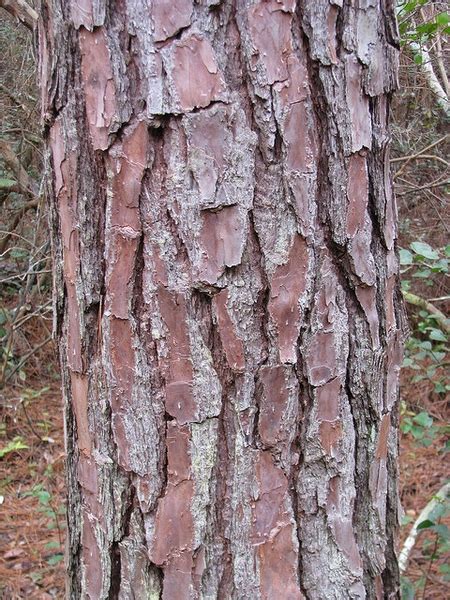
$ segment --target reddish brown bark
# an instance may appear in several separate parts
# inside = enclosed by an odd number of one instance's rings
[[[397,598],[398,580],[394,544],[397,521],[397,477],[398,375],[402,354],[403,311],[399,295],[395,205],[389,173],[388,143],[389,97],[396,84],[397,39],[393,3],[315,0],[155,1],[56,0],[42,5],[39,33],[44,124],[50,151],[56,330],[60,342],[66,417],[68,491],[68,598],[254,599]]]

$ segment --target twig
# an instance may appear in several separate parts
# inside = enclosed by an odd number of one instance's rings
[[[35,316],[40,316],[42,317],[44,313],[42,311],[50,306],[51,306],[52,302],[53,301],[49,300],[43,306],[39,306],[36,310],[31,313],[27,314],[19,320],[18,320],[12,325],[12,329],[15,330],[19,329],[23,324]]]
[[[397,196],[406,195],[406,194],[423,190],[426,190],[430,188],[439,187],[447,185],[450,185],[450,179],[446,179],[444,180],[437,180],[428,184],[421,186],[415,186],[408,183],[409,189],[402,191],[395,192]]]
[[[429,87],[436,97],[436,102],[440,108],[444,111],[446,117],[450,117],[450,103],[449,98],[438,79],[434,71],[428,48],[424,45],[421,46],[420,44],[414,41],[410,41],[409,45],[414,54],[418,54],[422,56],[422,62],[420,66]],[[414,24],[414,20],[412,20],[412,24]]]
[[[450,333],[450,320],[446,316],[446,315],[428,301],[410,292],[403,291],[403,295],[405,299],[408,303],[428,311],[429,313],[433,315],[439,323],[443,330],[448,334]]]
[[[410,553],[415,544],[418,533],[418,528],[419,524],[428,519],[428,518],[438,503],[446,502],[450,495],[450,483],[447,483],[435,494],[422,511],[412,527],[400,553],[398,561],[399,569],[401,573],[405,571],[407,566]]]
[[[0,0],[0,6],[25,25],[29,30],[33,31],[37,23],[38,17],[38,13],[30,6],[23,0]]]
[[[5,385],[9,381],[16,372],[21,369],[23,365],[27,362],[30,357],[49,342],[52,340],[52,336],[50,335],[42,342],[36,346],[24,356],[21,360],[16,366],[6,377],[3,382]]]
[[[18,184],[22,191],[29,195],[34,196],[37,194],[37,188],[35,183],[30,177],[11,147],[5,140],[0,140],[0,154],[2,155],[7,166],[14,174]]]
[[[34,428],[26,409],[25,402],[22,402],[22,407],[29,426],[33,434],[38,438],[40,443],[44,441],[43,439],[40,435]]]
[[[412,156],[398,157],[391,159],[390,163],[404,162],[402,161],[408,160],[408,162],[412,161],[413,160],[420,159],[435,160],[441,162],[447,166],[448,168],[450,165],[446,160],[441,157],[434,155],[425,154],[421,154],[418,156]]]
[[[0,91],[1,91],[9,97],[13,103],[24,111],[26,112],[28,109],[25,104],[24,104],[19,100],[17,99],[10,89],[1,83],[0,84]],[[18,129],[18,131],[23,131],[20,129]],[[7,131],[4,132],[7,133]]]
[[[409,163],[411,161],[423,154],[432,148],[436,146],[446,140],[448,136],[448,134],[447,134],[442,137],[436,141],[422,149],[422,150],[407,158],[405,162],[399,170],[395,173],[394,177],[398,177],[404,170]]]
[[[0,241],[0,254],[2,254],[5,250],[9,240],[13,232],[19,223],[25,213],[29,210],[38,206],[38,200],[32,200],[27,203],[18,209],[11,222],[8,226],[8,232]]]
[[[428,562],[428,566],[427,570],[425,574],[425,579],[422,592],[422,600],[426,600],[426,592],[428,580],[430,577],[431,571],[438,546],[439,540],[439,535],[435,532],[435,537],[433,550],[430,556],[430,558]]]
[[[441,77],[443,82],[444,88],[448,98],[450,94],[450,88],[446,70],[443,58],[441,38],[439,31],[436,34],[436,59]]]

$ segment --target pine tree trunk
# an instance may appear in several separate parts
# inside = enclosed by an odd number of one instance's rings
[[[399,293],[396,248],[396,212],[389,170],[389,100],[396,83],[398,45],[393,0],[269,0],[202,0],[43,1],[39,33],[43,115],[52,172],[49,181],[55,266],[55,331],[60,344],[66,423],[68,503],[68,598],[73,599],[289,599],[399,598],[394,543],[397,523],[398,377],[402,354],[403,310]]]

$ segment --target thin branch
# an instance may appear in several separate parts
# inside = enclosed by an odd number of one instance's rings
[[[18,158],[10,145],[4,140],[0,140],[0,152],[7,166],[14,174],[18,184],[23,192],[24,192],[31,196],[35,196],[37,192],[36,184],[29,175]]]
[[[438,180],[422,186],[418,186],[412,185],[407,181],[409,189],[402,191],[395,192],[398,197],[410,193],[425,190],[432,188],[450,185],[450,179]]]
[[[427,146],[418,152],[414,154],[407,158],[401,168],[395,173],[394,177],[398,177],[404,170],[409,163],[416,158],[420,156],[432,148],[438,145],[446,140],[448,136],[448,133],[438,140]]]
[[[36,346],[24,356],[21,360],[15,367],[12,371],[11,370],[5,378],[0,383],[4,385],[9,381],[16,372],[20,370],[32,355],[34,354],[52,340],[52,336],[50,335],[42,342]]]
[[[441,41],[441,37],[439,31],[436,34],[436,50],[435,54],[439,70],[447,97],[450,95],[450,87],[448,78],[443,58],[442,46]]]
[[[418,528],[419,524],[428,519],[434,509],[438,504],[446,501],[450,495],[450,483],[447,483],[436,493],[428,504],[424,508],[415,522],[406,540],[400,553],[398,561],[399,567],[401,573],[405,571],[407,566],[410,553],[415,544],[416,539],[419,531]]]
[[[409,45],[414,54],[418,54],[422,56],[423,61],[420,66],[421,69],[426,80],[430,90],[434,93],[438,106],[442,109],[447,117],[450,117],[450,103],[449,98],[438,79],[434,71],[429,52],[425,45],[420,45],[416,42],[410,40]]]
[[[9,88],[1,83],[0,84],[0,91],[1,91],[9,97],[13,103],[24,111],[26,112],[28,110],[27,106],[18,100]]]
[[[408,160],[408,162],[415,160],[425,159],[430,160],[435,160],[443,163],[446,167],[450,167],[450,163],[448,162],[444,159],[438,156],[434,155],[424,154],[422,154],[418,156],[411,156],[413,155],[402,157],[398,157],[391,159],[390,163],[404,162],[402,161]]]
[[[434,316],[439,323],[443,330],[448,334],[450,334],[450,320],[437,308],[432,304],[426,300],[410,292],[403,291],[403,295],[406,301],[410,304],[418,307],[423,309],[427,311]]]
[[[27,27],[31,31],[33,31],[37,24],[38,14],[25,0],[0,0],[0,7],[3,8]]]
[[[39,203],[38,200],[32,200],[27,203],[19,209],[8,226],[8,231],[4,237],[0,241],[0,255],[3,254],[7,246],[9,240],[22,218],[25,213],[29,210],[37,207]]]

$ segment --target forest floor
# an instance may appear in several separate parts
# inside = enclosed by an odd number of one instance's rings
[[[25,598],[32,600],[63,599],[64,569],[63,553],[65,526],[64,505],[65,499],[62,401],[57,381],[43,389],[39,380],[30,380],[26,387],[35,391],[34,398],[22,388],[9,388],[3,409],[1,447],[5,448],[7,443],[19,440],[27,447],[8,452],[0,461],[0,497],[2,518],[0,528],[0,600],[17,600]],[[410,434],[401,434],[401,499],[403,510],[410,523],[402,527],[401,542],[422,509],[443,484],[448,473],[445,462],[445,454],[442,450],[444,438],[438,433],[429,447],[418,444]],[[407,576],[413,583],[427,575],[426,592],[415,597],[430,600],[442,600],[450,597],[450,586],[444,582],[438,568],[442,561],[431,562],[427,553],[434,541],[432,532],[423,531],[420,535],[411,555]],[[434,417],[436,426],[449,421],[448,403],[434,393],[431,383],[411,384],[411,372],[403,370],[401,400],[415,411],[424,410]]]

